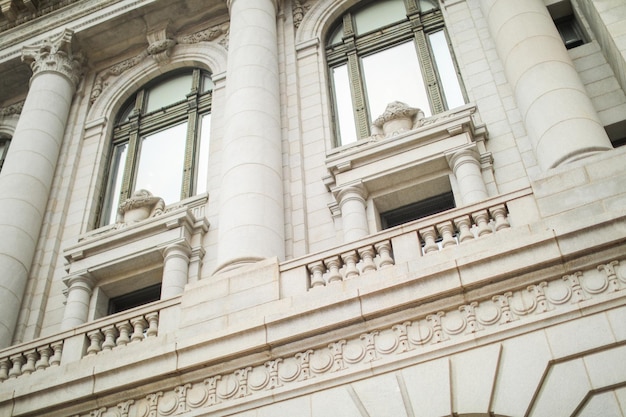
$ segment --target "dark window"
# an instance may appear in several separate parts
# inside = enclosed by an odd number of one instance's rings
[[[6,135],[0,135],[0,172],[2,169],[2,167],[6,157],[11,140],[11,137],[10,137]]]
[[[582,31],[578,23],[573,15],[569,15],[562,18],[555,20],[555,24],[560,35],[567,49],[570,49],[581,45],[585,43]]]
[[[155,301],[160,300],[161,288],[161,284],[158,284],[113,298],[109,299],[108,315],[117,313]]]
[[[395,226],[454,208],[455,204],[454,197],[452,192],[448,192],[413,203],[385,212],[380,214],[381,220],[381,225],[384,230]]]

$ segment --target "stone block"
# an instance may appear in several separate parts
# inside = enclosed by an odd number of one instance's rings
[[[589,316],[577,318],[565,323],[550,327],[545,330],[546,336],[555,359],[563,358],[582,352],[598,348],[615,342],[615,338],[612,332],[608,321],[606,315],[602,314],[597,314]]]
[[[478,412],[487,412],[489,409],[500,358],[501,347],[498,343],[492,345],[471,350],[451,357],[451,380],[452,404],[453,412],[460,415]]]
[[[407,387],[407,392],[415,417],[420,417],[443,416],[452,415],[450,392],[451,388],[450,373],[450,361],[446,358],[442,358],[406,368],[402,370],[402,376]]]
[[[529,414],[535,417],[552,417],[558,415],[572,415],[577,406],[591,388],[582,359],[577,359],[554,364],[550,368],[543,384],[539,389],[537,397]],[[566,385],[563,381],[567,381]]]
[[[359,408],[350,395],[348,390],[344,385],[340,387],[329,389],[311,394],[310,398],[311,410],[311,417],[326,417],[330,416],[337,417],[352,417],[362,415]]]
[[[622,345],[609,349],[587,355],[583,358],[592,388],[597,390],[621,384],[626,380],[626,361],[623,359],[626,358],[626,346]]]
[[[492,411],[498,415],[525,415],[528,407],[547,367],[552,357],[547,339],[541,330],[502,341],[502,351],[497,379],[495,384]]]
[[[401,417],[407,415],[402,395],[402,390],[395,373],[387,373],[350,384],[353,390],[352,395],[357,397],[352,399],[360,403],[370,416],[381,416],[385,415]]]

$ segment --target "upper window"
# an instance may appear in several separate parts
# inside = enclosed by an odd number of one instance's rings
[[[131,196],[135,190],[146,189],[169,204],[205,191],[207,174],[212,84],[210,76],[207,72],[197,69],[187,69],[182,71],[164,75],[137,91],[120,110],[115,122],[107,183],[99,222],[101,226],[115,222],[119,204]]]
[[[449,46],[442,15],[435,0],[378,0],[348,11],[330,32],[326,49],[334,101],[335,127],[338,145],[344,145],[369,136],[371,122],[383,113],[390,102],[399,101],[421,109],[427,116],[463,105],[465,101],[458,72]]]
[[[1,172],[2,168],[11,141],[11,137],[7,135],[4,135],[0,134],[0,170]]]

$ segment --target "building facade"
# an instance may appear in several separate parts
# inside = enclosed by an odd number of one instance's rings
[[[626,416],[626,146],[626,1],[617,0],[0,0],[0,415],[62,417],[261,416],[425,416]]]

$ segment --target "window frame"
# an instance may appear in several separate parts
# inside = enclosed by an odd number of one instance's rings
[[[12,137],[8,135],[0,134],[0,141],[3,145],[0,149],[1,150],[0,155],[0,173],[2,170],[2,168],[5,161],[12,138]]]
[[[349,80],[353,115],[356,128],[356,141],[371,136],[371,122],[377,115],[370,114],[370,107],[367,102],[366,85],[361,59],[367,56],[407,42],[413,41],[425,86],[431,112],[435,114],[448,110],[444,89],[436,65],[434,54],[428,38],[429,34],[443,31],[455,69],[456,76],[464,100],[467,104],[467,97],[460,74],[459,68],[446,30],[442,12],[438,6],[425,12],[420,12],[420,0],[403,0],[406,11],[406,19],[380,27],[372,31],[356,35],[354,13],[371,3],[361,4],[355,9],[349,9],[329,31],[326,44],[326,58],[331,90],[333,120],[336,146],[342,146],[339,123],[337,119],[338,114],[335,82],[332,70],[346,64]],[[343,35],[341,42],[330,44],[331,40],[336,37],[342,27]]]
[[[143,138],[183,123],[187,123],[181,190],[178,202],[198,193],[197,187],[198,181],[197,175],[202,134],[201,129],[202,117],[212,114],[212,88],[202,88],[204,83],[211,80],[211,72],[198,68],[186,68],[170,72],[148,83],[135,92],[118,111],[113,128],[107,165],[108,169],[102,193],[100,209],[97,224],[101,227],[114,222],[117,207],[113,207],[115,186],[111,181],[114,173],[114,160],[116,147],[127,143],[126,158],[118,163],[124,167],[118,167],[116,172],[122,174],[121,185],[118,196],[118,204],[131,197],[134,191],[138,172],[141,142]],[[190,91],[185,98],[149,112],[144,112],[147,102],[147,92],[154,86],[186,73],[191,73],[191,82]],[[206,139],[210,140],[208,134]]]

